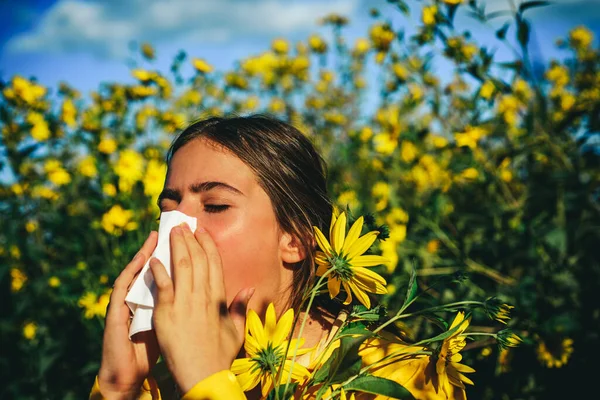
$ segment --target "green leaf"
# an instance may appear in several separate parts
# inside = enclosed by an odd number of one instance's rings
[[[412,267],[411,275],[409,280],[408,285],[406,296],[402,307],[406,306],[407,304],[415,298],[417,291],[418,286],[417,283],[417,276],[416,269],[414,264],[413,262]]]
[[[358,366],[358,370],[355,370],[358,362],[362,363],[362,359],[358,354],[359,347],[368,337],[373,336],[371,332],[357,337],[349,336],[341,338],[339,347],[335,349],[330,357],[321,368],[318,369],[313,378],[316,383],[326,382],[329,384],[342,382],[352,375],[357,373],[360,369],[360,364]],[[347,376],[346,369],[353,369],[354,373]]]
[[[545,6],[551,4],[551,2],[549,1],[539,1],[535,0],[537,1],[530,1],[520,4],[518,12],[522,13],[528,9],[536,7]]]
[[[517,18],[517,38],[521,46],[525,49],[527,46],[529,40],[530,32],[530,26],[528,21],[524,19],[520,18]]]
[[[510,23],[506,22],[500,29],[496,31],[496,37],[501,40],[505,38],[506,36],[507,31],[510,25]]]
[[[397,382],[387,379],[370,375],[364,375],[355,379],[344,386],[344,390],[349,391],[357,391],[386,396],[398,399],[406,400],[407,399],[414,399],[414,398],[409,391]]]

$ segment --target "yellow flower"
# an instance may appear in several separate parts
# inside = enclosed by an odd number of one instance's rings
[[[572,47],[578,50],[583,50],[588,48],[591,44],[593,42],[594,36],[592,32],[584,26],[578,26],[571,31],[569,35],[569,41]]]
[[[481,127],[476,127],[468,126],[465,128],[465,132],[455,133],[456,144],[459,148],[465,146],[475,150],[479,141],[479,140],[489,133],[485,129]]]
[[[155,58],[155,51],[152,45],[146,42],[141,45],[141,52],[145,59],[152,60]]]
[[[384,264],[388,273],[392,273],[395,269],[398,263],[399,259],[397,248],[398,243],[394,241],[390,238],[386,240],[381,242],[380,247],[381,252],[383,257],[385,257],[388,261]],[[388,294],[389,292],[389,286],[388,284]]]
[[[315,34],[314,34],[309,37],[308,42],[310,48],[313,52],[321,54],[326,52],[327,50],[327,43],[319,36]]]
[[[478,170],[475,168],[471,167],[462,171],[459,176],[459,180],[463,180],[470,181],[476,180],[478,178],[479,174]]]
[[[409,216],[406,211],[399,207],[394,207],[390,212],[385,218],[386,223],[391,226],[407,224],[409,220]]]
[[[193,58],[192,60],[192,64],[195,69],[200,73],[206,74],[211,72],[215,69],[203,59],[197,58]]]
[[[17,268],[11,268],[11,290],[12,292],[16,292],[20,291],[27,280],[27,275]]]
[[[540,362],[548,368],[559,368],[567,364],[573,351],[573,340],[569,338],[564,338],[560,339],[557,339],[546,342],[540,339],[536,351]]]
[[[462,356],[459,352],[465,347],[466,343],[464,332],[468,327],[470,323],[470,317],[465,319],[464,311],[458,312],[448,330],[458,329],[444,340],[440,350],[436,364],[436,371],[439,378],[440,387],[448,397],[454,391],[453,386],[465,389],[464,383],[473,385],[473,382],[463,374],[475,372],[474,368],[458,363],[462,360]]]
[[[35,338],[37,331],[38,328],[36,323],[34,322],[28,322],[23,328],[23,335],[26,339],[31,340]]]
[[[426,246],[427,252],[431,253],[433,254],[437,252],[440,246],[440,241],[437,239],[433,239],[429,241]]]
[[[368,40],[364,38],[358,38],[355,43],[353,54],[356,56],[361,56],[368,52],[370,48],[370,45]]]
[[[106,315],[106,311],[112,290],[110,289],[99,297],[96,293],[91,292],[87,292],[78,300],[78,305],[85,310],[84,315],[85,319],[91,319],[96,316],[103,317]]]
[[[62,121],[68,126],[72,128],[76,126],[76,121],[77,111],[71,99],[66,99],[62,105],[61,116]]]
[[[447,4],[454,5],[460,4],[464,1],[462,0],[443,0],[443,2]]]
[[[107,184],[103,184],[102,189],[103,193],[110,197],[114,197],[116,194],[116,188],[113,184],[105,183]]]
[[[373,142],[376,153],[377,152],[384,155],[391,155],[397,147],[398,141],[388,133],[379,133],[373,137]]]
[[[492,80],[487,80],[481,85],[479,93],[480,97],[485,98],[483,99],[489,100],[495,92],[496,88]]]
[[[369,33],[372,44],[373,42],[373,47],[382,53],[386,52],[388,50],[391,43],[395,37],[395,33],[388,24],[377,23],[372,26]],[[382,55],[385,56],[385,54]]]
[[[142,69],[135,69],[131,71],[132,76],[142,82],[147,82],[153,79],[156,75],[154,72],[152,72]]]
[[[418,149],[417,148],[412,142],[406,140],[402,142],[400,151],[402,160],[407,163],[411,162],[416,158]]]
[[[285,39],[279,38],[278,39],[274,39],[271,44],[271,47],[274,52],[278,54],[287,54],[289,50],[289,44]]]
[[[434,25],[436,21],[436,17],[437,13],[438,10],[436,5],[430,5],[432,6],[427,6],[423,7],[422,12],[422,20],[423,24],[427,26]]]
[[[144,193],[155,201],[158,196],[162,190],[166,176],[167,168],[166,164],[153,159],[149,161],[142,181],[144,186]]]
[[[102,138],[98,145],[98,150],[102,153],[106,154],[110,154],[114,153],[117,148],[117,143],[113,138],[107,137],[103,137],[105,138]]]
[[[348,207],[352,210],[353,209],[357,209],[360,205],[356,192],[353,190],[347,190],[342,192],[341,192],[337,199],[337,204],[343,206],[343,208]]]
[[[42,114],[35,112],[30,112],[27,117],[27,122],[32,124],[31,135],[35,140],[39,141],[43,141],[47,140],[50,136],[50,131],[49,126]]]
[[[65,170],[62,168],[58,168],[58,169],[51,171],[48,175],[48,179],[53,183],[58,186],[62,186],[67,184],[71,182],[71,177],[69,173]]]
[[[18,98],[30,105],[36,102],[46,94],[46,88],[17,75],[12,80],[12,87],[6,88],[3,92],[6,97],[10,99]]]
[[[371,191],[372,195],[376,201],[375,209],[378,211],[384,210],[387,206],[390,194],[390,189],[389,184],[383,181],[379,181],[374,184]]]
[[[119,205],[114,205],[108,212],[103,215],[101,222],[101,226],[107,233],[115,235],[121,235],[125,229],[129,231],[136,229],[138,226],[137,222],[132,221],[133,215],[133,211],[124,209]]]
[[[352,300],[352,293],[365,307],[370,308],[371,304],[367,291],[379,294],[387,293],[385,279],[376,273],[367,268],[388,262],[387,258],[377,255],[363,255],[371,246],[377,238],[379,231],[371,231],[360,237],[364,219],[362,216],[356,220],[346,234],[346,215],[343,211],[337,217],[333,214],[331,222],[328,241],[318,227],[314,227],[316,241],[321,251],[317,251],[315,260],[318,265],[317,276],[322,276],[330,269],[327,283],[330,297],[334,298],[339,294],[341,285],[346,292],[346,298],[343,304],[350,304]]]
[[[244,391],[250,391],[260,383],[263,397],[266,397],[270,390],[274,388],[274,382],[277,378],[277,374],[282,367],[280,382],[285,383],[291,375],[291,381],[302,383],[309,374],[308,369],[296,362],[292,365],[293,350],[303,345],[305,339],[297,339],[287,340],[293,327],[294,313],[293,309],[288,309],[277,322],[274,305],[270,303],[267,309],[264,327],[254,309],[248,312],[246,326],[247,328],[244,347],[248,357],[234,360],[231,370],[236,376],[239,384]],[[299,349],[297,355],[304,354],[313,349]],[[286,354],[288,343],[291,354]]]
[[[545,74],[545,78],[554,83],[557,88],[562,88],[568,84],[570,79],[569,72],[567,68],[562,65],[554,64]]]
[[[126,149],[120,153],[119,158],[114,166],[114,170],[117,176],[119,176],[119,189],[126,192],[130,191],[134,183],[140,180],[143,175],[144,160],[141,154],[131,149]]]
[[[59,287],[61,283],[60,279],[58,277],[54,276],[53,276],[48,279],[48,285],[53,288]]]
[[[87,177],[92,178],[96,176],[98,172],[95,164],[95,160],[93,156],[87,156],[81,160],[78,165],[78,170],[80,174]]]
[[[26,222],[25,227],[25,228],[28,233],[32,233],[36,231],[37,230],[39,226],[36,220],[30,220]]]

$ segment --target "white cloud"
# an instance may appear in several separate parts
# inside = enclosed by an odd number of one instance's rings
[[[333,12],[348,16],[352,15],[358,6],[358,0],[332,0],[328,1],[290,0],[134,0],[124,1],[112,0],[104,1],[60,0],[43,15],[38,25],[31,31],[20,34],[10,39],[6,45],[7,50],[14,53],[24,52],[88,53],[104,58],[123,58],[127,53],[128,43],[133,40],[140,41],[149,41],[156,44],[181,40],[191,40],[198,43],[217,43],[244,37],[287,35],[300,32],[308,32],[314,28],[318,18]]]

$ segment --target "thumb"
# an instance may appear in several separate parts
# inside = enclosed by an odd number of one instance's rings
[[[255,287],[253,287],[240,290],[233,300],[229,308],[229,313],[230,317],[233,322],[240,340],[242,342],[244,341],[246,316],[248,304],[255,291]]]

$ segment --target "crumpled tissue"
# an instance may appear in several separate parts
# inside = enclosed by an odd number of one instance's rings
[[[197,219],[178,211],[169,211],[161,213],[160,222],[158,232],[158,243],[152,255],[146,262],[127,294],[125,300],[132,313],[132,318],[129,330],[129,338],[139,332],[153,330],[152,316],[157,294],[156,284],[149,266],[149,262],[150,258],[155,257],[165,266],[167,273],[171,276],[170,233],[171,229],[183,223],[187,223],[192,231],[196,231]]]

